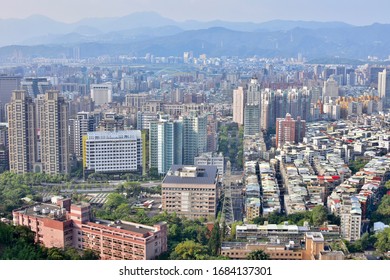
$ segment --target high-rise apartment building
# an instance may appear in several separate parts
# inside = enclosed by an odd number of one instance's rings
[[[339,65],[341,66],[336,66],[335,72],[336,76],[339,76],[340,78],[341,83],[338,84],[342,86],[346,85],[346,68],[347,67]]]
[[[183,126],[182,122],[174,121],[158,121],[160,122],[155,121],[150,123],[149,138],[149,148],[150,168],[157,168],[159,174],[166,174],[173,164],[182,164],[183,152]]]
[[[378,89],[379,97],[382,98],[383,102],[383,107],[386,108],[390,107],[390,72],[386,69],[382,70],[384,71],[378,73]]]
[[[368,84],[375,83],[379,82],[378,81],[378,77],[380,72],[381,72],[386,68],[378,66],[373,65],[375,66],[370,66],[368,69],[369,73],[368,74]]]
[[[266,89],[262,92],[261,96],[262,102],[261,100],[260,113],[261,117],[260,124],[261,129],[268,130],[274,125],[275,121],[275,111],[274,113],[275,105],[275,101],[277,104],[277,108],[280,110],[284,109],[285,111],[287,102],[282,102],[281,100],[277,99],[276,100],[275,92],[270,90],[271,89]]]
[[[322,88],[318,86],[317,86],[310,88],[311,101],[310,99],[311,104],[315,104],[320,100],[322,100]]]
[[[130,130],[126,131],[122,131],[112,132],[108,131],[94,132],[88,132],[86,136],[83,136],[83,165],[86,172],[131,172],[140,171],[142,167],[143,152],[141,131],[137,130]]]
[[[290,114],[286,114],[286,118],[278,118],[276,121],[276,147],[282,147],[286,143],[298,143],[302,141],[305,135],[306,125],[306,121],[302,120],[298,116],[297,121],[293,119]]]
[[[184,116],[182,119],[183,123],[183,164],[190,165],[194,165],[194,158],[199,154],[207,151],[207,115],[199,115],[195,112],[191,112],[188,116]]]
[[[328,119],[331,120],[339,120],[341,117],[341,106],[337,104],[333,103],[333,101],[330,101],[330,103],[327,103],[323,105],[323,113],[326,114]]]
[[[361,235],[362,210],[359,200],[355,197],[351,197],[351,199],[343,202],[340,211],[341,224],[340,229],[342,238],[343,238],[349,241],[355,241],[360,239]]]
[[[173,165],[171,169],[165,177],[162,183],[162,209],[170,213],[177,213],[177,215],[186,217],[190,219],[209,218],[214,219],[217,213],[218,191],[218,179],[217,168],[214,166],[191,166]]]
[[[287,99],[288,103],[287,108],[287,112],[291,114],[292,118],[296,118],[295,119],[299,116],[304,120],[309,121],[310,119],[310,113],[311,95],[309,90],[305,87],[299,90],[295,89],[293,89],[288,92]],[[278,116],[280,116],[279,113]]]
[[[326,81],[324,83],[323,93],[323,97],[329,97],[333,99],[337,98],[339,95],[339,87],[337,82],[332,75],[330,78]]]
[[[234,90],[233,93],[233,122],[235,122],[239,124],[239,125],[243,125],[244,123],[244,106],[246,103],[246,101],[244,89],[243,87],[238,87],[238,89]]]
[[[311,110],[310,112],[312,96],[312,92],[305,87],[301,89],[279,90],[274,91],[269,89],[263,89],[261,96],[261,116],[260,118],[261,128],[267,130],[271,130],[276,128],[276,118],[283,118],[288,112],[293,118],[297,118],[299,116],[304,120],[309,121],[311,118]]]
[[[259,133],[260,133],[260,108],[258,104],[248,104],[245,106],[244,113],[244,136],[253,136]]]
[[[18,90],[12,92],[11,102],[8,105],[9,132],[9,163],[11,172],[21,174],[29,172],[33,172],[33,168],[36,158],[36,135],[35,131],[36,127],[35,110],[35,106],[32,99],[27,92]]]
[[[95,104],[95,106],[100,106],[112,102],[112,84],[110,83],[107,83],[103,84],[92,84],[91,87],[91,97]]]
[[[252,78],[248,86],[246,97],[246,103],[251,104],[260,104],[261,100],[261,88],[260,83],[259,83],[257,78]]]
[[[85,134],[86,136],[88,132],[91,132],[96,130],[95,118],[91,113],[87,112],[79,112],[76,119],[70,119],[69,122],[70,146],[70,154],[76,156],[77,160],[81,160],[83,155],[82,152],[82,139]]]
[[[44,99],[40,105],[39,111],[40,113],[40,126],[41,148],[41,153],[42,171],[49,174],[69,173],[69,149],[68,116],[68,105],[64,98],[60,95],[59,91],[50,90],[45,93]]]
[[[138,94],[127,94],[125,97],[125,106],[131,107],[135,107],[137,111],[137,112],[142,110],[142,106],[149,100],[149,94],[147,93],[140,93]]]
[[[90,112],[94,111],[94,107],[95,107],[94,103],[92,99],[89,95],[82,95],[80,96],[74,96],[72,100],[69,101],[69,114],[70,118],[76,118],[78,112]]]

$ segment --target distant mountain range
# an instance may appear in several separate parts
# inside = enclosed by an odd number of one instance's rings
[[[194,21],[177,22],[154,13],[135,13],[124,17],[114,18],[94,18],[86,19],[70,24],[58,22],[43,16],[33,16],[20,20],[14,19],[0,20],[0,57],[12,56],[16,50],[21,51],[25,57],[71,57],[73,48],[79,46],[81,58],[103,55],[116,55],[123,54],[143,56],[148,52],[158,56],[181,56],[184,51],[192,51],[196,55],[205,53],[210,56],[251,56],[256,55],[266,57],[295,57],[299,53],[310,59],[326,57],[340,57],[354,59],[365,59],[368,55],[382,57],[388,57],[390,53],[390,24],[375,24],[368,26],[354,26],[340,22],[285,21],[277,20],[262,23],[215,21],[206,22]]]

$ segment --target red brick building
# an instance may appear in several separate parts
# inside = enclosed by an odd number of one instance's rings
[[[277,118],[276,123],[276,147],[278,148],[282,146],[286,143],[296,143],[302,142],[305,135],[306,125],[306,121],[301,119],[300,117],[297,117],[297,121],[293,119],[290,114],[286,114],[286,118]]]

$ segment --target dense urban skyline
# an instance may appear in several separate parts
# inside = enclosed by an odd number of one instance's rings
[[[357,0],[352,4],[342,0],[338,2],[248,0],[240,1],[149,0],[73,1],[51,3],[44,0],[38,0],[33,3],[12,2],[0,12],[0,17],[28,17],[23,20],[0,20],[0,259],[26,259],[177,260],[390,260],[390,55],[390,24],[371,24],[375,22],[387,23],[385,12],[390,4],[375,0],[367,4]],[[214,275],[246,275],[236,262],[234,267],[213,267]],[[251,275],[266,275],[261,268],[257,273]],[[118,275],[126,275],[126,266]]]
[[[185,1],[175,0],[116,0],[110,1],[110,9],[107,9],[106,1],[92,1],[62,0],[58,1],[40,0],[34,1],[16,0],[1,6],[0,19],[21,18],[26,18],[33,15],[43,15],[62,22],[72,23],[87,18],[121,17],[132,13],[150,11],[159,13],[163,16],[179,21],[192,20],[208,21],[215,20],[220,20],[242,22],[262,22],[279,19],[284,20],[327,21],[340,21],[356,25],[367,25],[375,23],[389,23],[387,12],[390,8],[390,2],[383,0],[377,0],[371,1],[369,6],[364,0],[355,0],[352,6],[350,1],[321,1],[297,0],[292,3],[286,0],[278,0],[274,1],[264,0],[257,1],[253,0],[236,1],[230,0],[221,1],[189,0]]]

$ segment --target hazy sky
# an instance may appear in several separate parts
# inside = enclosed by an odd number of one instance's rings
[[[157,12],[163,16],[180,21],[191,19],[206,21],[218,19],[233,21],[243,21],[262,22],[275,19],[333,21],[342,21],[353,24],[360,25],[371,24],[375,22],[390,23],[390,0],[384,0],[294,0],[103,0],[0,0],[0,18],[25,18],[34,14],[45,15],[56,20],[66,22],[74,22],[86,17],[110,17],[123,16],[134,12],[145,11],[152,11]]]

